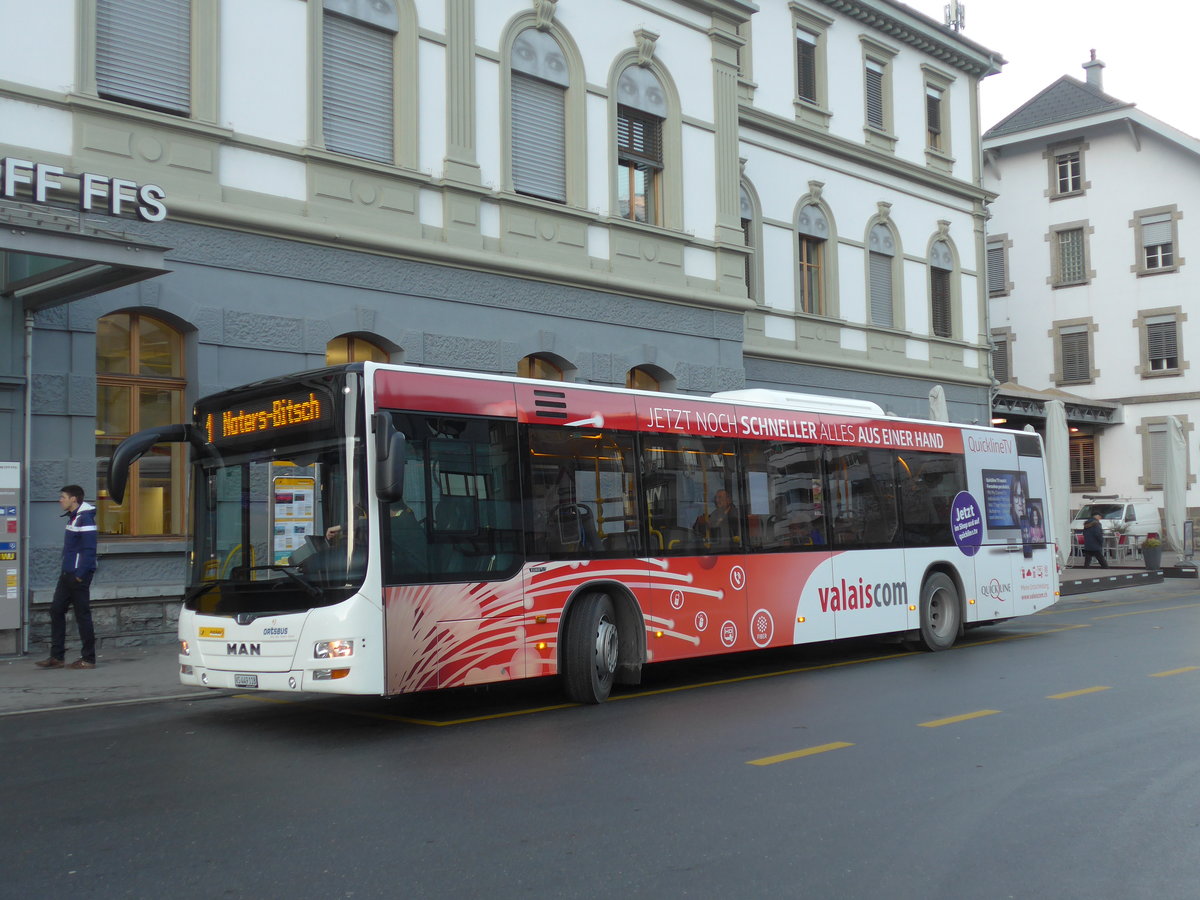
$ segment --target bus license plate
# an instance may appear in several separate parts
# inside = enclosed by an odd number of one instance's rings
[[[258,677],[254,674],[234,674],[234,681],[235,687],[248,688],[258,688]]]

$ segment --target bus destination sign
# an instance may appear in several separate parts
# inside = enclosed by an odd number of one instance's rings
[[[317,398],[313,391],[303,395],[261,399],[249,409],[242,407],[209,412],[203,421],[209,443],[217,443],[233,439],[255,436],[262,437],[269,433],[285,431],[301,426],[322,424],[328,417],[328,402]]]

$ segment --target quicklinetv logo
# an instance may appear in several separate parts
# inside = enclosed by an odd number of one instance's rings
[[[817,589],[822,612],[835,612],[865,609],[880,606],[908,605],[908,585],[905,581],[885,582],[868,584],[860,577],[856,583],[842,578],[840,585]]]

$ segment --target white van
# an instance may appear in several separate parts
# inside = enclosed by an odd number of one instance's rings
[[[1082,531],[1084,523],[1095,515],[1100,514],[1105,535],[1116,532],[1125,536],[1119,543],[1139,544],[1150,535],[1161,537],[1161,522],[1157,505],[1148,498],[1122,498],[1117,495],[1094,495],[1086,494],[1082,496],[1086,502],[1076,513],[1071,522],[1071,527],[1076,543],[1082,543]]]

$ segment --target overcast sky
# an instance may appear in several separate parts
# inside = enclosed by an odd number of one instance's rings
[[[1105,92],[1193,136],[1200,137],[1200,98],[1194,68],[1196,26],[1200,23],[1200,7],[1192,0],[1158,0],[1154,3],[1107,0],[960,0],[965,8],[964,37],[1000,54],[1007,62],[999,74],[987,77],[981,84],[981,126],[986,130],[1064,74],[1085,81],[1083,65],[1093,48],[1104,63],[1103,86]],[[941,23],[948,0],[901,0],[911,7]]]

